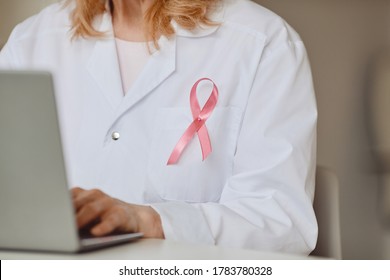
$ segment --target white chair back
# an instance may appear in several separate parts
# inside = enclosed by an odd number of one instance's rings
[[[317,166],[316,177],[316,189],[314,201],[314,208],[318,222],[319,232],[317,244],[315,250],[310,254],[313,255],[336,259],[342,259],[340,220],[339,193],[339,184],[338,179],[334,172],[324,167]]]

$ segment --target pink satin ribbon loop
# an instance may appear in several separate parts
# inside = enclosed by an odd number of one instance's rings
[[[207,120],[211,115],[213,111],[216,106],[218,99],[218,90],[215,84],[211,79],[207,78],[202,78],[197,81],[193,86],[190,93],[190,102],[193,119],[193,121],[187,129],[179,140],[172,152],[168,160],[167,165],[171,165],[176,164],[184,150],[187,146],[197,132],[200,143],[202,152],[202,159],[205,160],[212,151],[211,143],[207,128],[205,124]],[[198,100],[197,95],[197,87],[201,81],[210,81],[213,85],[213,89],[210,96],[201,110]]]

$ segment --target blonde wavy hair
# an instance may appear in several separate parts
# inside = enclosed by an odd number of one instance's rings
[[[156,0],[146,13],[145,18],[147,25],[146,35],[149,40],[153,41],[155,46],[158,47],[157,41],[159,36],[163,35],[168,37],[174,34],[174,29],[170,22],[173,18],[181,27],[188,30],[192,30],[201,25],[211,26],[219,24],[211,21],[208,17],[209,12],[216,7],[216,4],[221,0]],[[107,2],[109,1],[111,12],[115,9],[111,0],[68,0],[64,3],[69,4],[74,1],[76,5],[71,15],[72,24],[73,38],[80,37],[103,37],[104,33],[97,31],[92,24],[95,17],[104,13],[106,9]]]

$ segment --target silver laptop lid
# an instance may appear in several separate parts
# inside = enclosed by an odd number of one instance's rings
[[[70,195],[67,183],[56,110],[52,80],[50,74],[41,72],[9,72],[0,71],[0,248],[36,250],[65,251],[71,252],[79,250],[79,242]]]

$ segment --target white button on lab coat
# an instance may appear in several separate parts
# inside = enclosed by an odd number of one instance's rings
[[[317,227],[312,205],[314,190],[316,123],[317,114],[309,64],[304,46],[299,37],[283,20],[266,9],[246,0],[228,1],[211,17],[222,25],[186,31],[173,22],[177,34],[171,38],[162,37],[159,41],[161,49],[154,52],[140,76],[127,93],[123,94],[110,14],[106,13],[96,20],[96,28],[107,33],[105,39],[70,39],[68,14],[71,7],[63,8],[57,3],[16,27],[0,55],[0,68],[51,70],[54,76],[63,143],[70,185],[88,188],[99,188],[110,195],[131,203],[151,205],[161,216],[164,232],[167,239],[244,248],[304,253],[308,253],[315,247]],[[167,165],[167,161],[178,140],[193,120],[189,98],[191,88],[199,78],[211,78],[219,89],[218,103],[206,123],[213,151],[203,162],[198,136],[193,137],[176,165]],[[198,86],[198,99],[202,105],[211,93],[210,83],[204,82]]]

